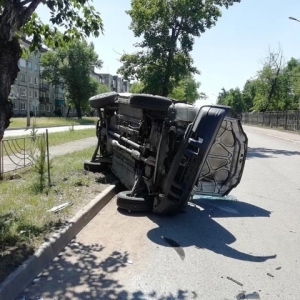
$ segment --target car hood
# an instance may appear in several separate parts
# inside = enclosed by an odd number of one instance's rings
[[[195,195],[224,196],[228,195],[231,190],[239,184],[242,176],[246,158],[248,141],[247,137],[242,127],[240,120],[228,117],[226,117],[223,122],[219,130],[216,138],[213,144],[201,171],[198,183],[195,187],[193,194]]]

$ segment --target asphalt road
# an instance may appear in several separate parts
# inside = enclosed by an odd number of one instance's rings
[[[45,269],[41,277],[24,292],[21,299],[160,299],[189,299],[214,300],[225,299],[300,300],[300,221],[300,149],[299,136],[279,133],[257,128],[245,127],[249,140],[249,151],[242,183],[231,194],[239,201],[209,201],[197,200],[190,204],[185,213],[169,218],[152,215],[128,215],[118,212],[114,199],[89,223],[49,268]],[[167,239],[171,239],[181,245],[179,249],[171,248]]]

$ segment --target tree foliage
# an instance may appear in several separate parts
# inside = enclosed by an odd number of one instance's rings
[[[191,76],[187,76],[178,83],[178,84],[168,96],[175,99],[180,100],[185,100],[190,103],[194,103],[197,100],[201,98],[201,94],[197,91],[200,86],[200,82],[198,82]]]
[[[76,108],[78,118],[82,118],[82,109],[86,109],[88,106],[88,99],[102,88],[99,83],[91,77],[90,72],[95,67],[101,68],[102,64],[102,61],[98,59],[98,56],[95,51],[93,44],[89,44],[85,41],[76,40],[63,48],[59,48],[54,51],[49,51],[43,54],[41,60],[42,66],[44,69],[42,76],[54,84],[62,84],[67,95],[68,105]]]
[[[135,36],[142,39],[141,43],[136,44],[138,51],[132,54],[125,54],[121,56],[120,61],[122,65],[118,72],[123,75],[126,79],[134,79],[144,82],[144,92],[166,96],[171,93],[174,89],[184,77],[198,72],[194,66],[190,53],[193,49],[194,41],[195,37],[199,37],[208,29],[215,25],[219,17],[221,17],[221,7],[227,7],[241,0],[212,0],[208,1],[190,0],[131,0],[132,5],[131,10],[127,11],[132,21],[130,26]]]
[[[236,89],[231,89],[228,91],[227,92],[224,88],[219,94],[217,102],[218,104],[223,105],[230,106],[233,112],[237,114],[239,114],[243,112],[245,108],[245,105],[243,99],[243,95],[239,88],[234,88]]]
[[[19,70],[18,65],[18,61],[22,54],[19,37],[25,35],[32,40],[30,50],[38,49],[43,42],[50,46],[58,47],[64,45],[74,38],[78,38],[92,34],[98,36],[103,29],[102,21],[99,14],[91,4],[91,0],[0,0],[0,98],[0,141],[2,138],[5,130],[9,125],[13,113],[12,104],[8,99],[11,86],[14,82]],[[40,4],[45,4],[51,14],[50,21],[51,25],[42,23],[35,11]],[[58,34],[58,28],[64,28],[63,34]]]
[[[133,82],[130,87],[130,93],[143,93],[144,91],[144,84],[141,82],[135,81],[137,82]]]
[[[246,81],[242,92],[238,88],[227,90],[223,89],[219,94],[218,101],[219,104],[230,105],[236,113],[247,111],[268,111],[291,110],[300,108],[300,59],[291,58],[286,64],[284,61],[282,50],[280,49],[276,52],[270,51],[268,55],[265,59],[262,68],[257,71],[256,77]]]

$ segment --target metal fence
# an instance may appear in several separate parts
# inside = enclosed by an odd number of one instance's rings
[[[47,152],[48,148],[48,140],[45,134],[39,135],[21,138],[15,138],[3,139],[0,143],[0,179],[2,179],[4,173],[10,172],[19,169],[24,168],[33,164],[35,157],[39,154],[39,150],[38,145],[40,140],[43,139],[45,140]]]
[[[300,110],[295,110],[293,111],[278,111],[262,112],[258,112],[242,113],[241,118],[242,122],[245,124],[260,125],[270,127],[277,127],[292,131],[296,131],[300,130]]]

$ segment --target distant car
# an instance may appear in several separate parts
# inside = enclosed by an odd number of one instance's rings
[[[173,215],[181,211],[187,204],[192,195],[197,194],[217,196],[225,196],[238,185],[241,179],[246,158],[247,144],[247,137],[239,120],[229,117],[230,107],[213,105],[198,108],[183,101],[178,101],[164,97],[144,94],[134,94],[112,92],[98,95],[89,99],[90,106],[98,110],[99,118],[96,129],[98,144],[91,160],[84,163],[84,169],[93,172],[100,172],[109,165],[111,170],[128,190],[117,195],[117,204],[119,208],[131,211],[145,212],[152,211],[157,214]]]

